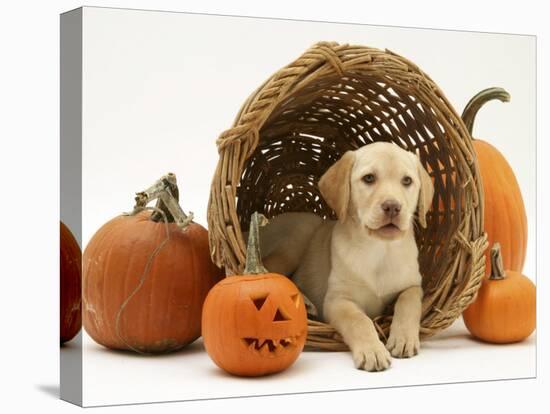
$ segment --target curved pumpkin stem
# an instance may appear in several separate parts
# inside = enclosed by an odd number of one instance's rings
[[[163,221],[170,222],[175,222],[181,229],[185,229],[193,220],[193,213],[185,214],[178,203],[179,195],[179,190],[177,186],[176,176],[172,173],[169,173],[155,182],[152,186],[145,190],[137,193],[135,199],[136,203],[131,215],[136,214],[144,209],[150,201],[157,199],[157,203],[151,218],[155,222]]]
[[[505,89],[498,87],[493,87],[481,91],[470,100],[465,107],[461,117],[471,137],[472,136],[473,126],[476,115],[480,108],[489,101],[496,99],[500,100],[502,102],[509,102],[511,97],[509,93]]]
[[[505,272],[502,258],[501,251],[500,243],[495,242],[492,247],[490,253],[491,268],[491,272],[488,280],[500,280],[505,279]]]
[[[263,274],[268,273],[267,269],[263,265],[261,257],[259,231],[259,227],[268,223],[266,217],[256,212],[254,212],[251,217],[248,239],[246,261],[244,273],[247,274]]]
[[[169,194],[178,205],[179,207],[179,188],[178,188],[175,174],[169,173],[159,180],[164,186],[166,193]],[[151,220],[157,222],[166,219],[169,222],[175,222],[175,219],[173,215],[167,205],[162,199],[162,197],[158,197],[155,207],[165,213],[165,219],[159,211],[154,211],[151,216]],[[182,219],[186,219],[187,217],[185,213],[180,209],[181,213],[175,213],[180,214]]]

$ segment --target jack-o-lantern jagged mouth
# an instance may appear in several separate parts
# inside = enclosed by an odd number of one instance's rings
[[[255,338],[247,337],[242,339],[244,344],[246,345],[249,350],[264,356],[279,356],[285,353],[289,349],[295,347],[299,338],[303,335],[297,335],[279,339]]]

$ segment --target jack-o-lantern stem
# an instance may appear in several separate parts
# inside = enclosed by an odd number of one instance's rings
[[[261,258],[259,230],[259,226],[264,226],[267,222],[267,218],[257,212],[254,212],[251,217],[249,231],[247,249],[246,261],[244,273],[247,274],[263,274],[268,273],[267,269],[263,265]]]
[[[129,215],[134,215],[147,208],[147,204],[152,200],[157,199],[156,207],[152,208],[151,220],[156,222],[163,221],[169,223],[175,223],[183,230],[190,224],[193,219],[193,213],[185,214],[178,203],[179,199],[179,190],[177,185],[176,176],[172,173],[168,173],[155,182],[152,186],[145,190],[137,193],[135,199],[136,203],[133,210]]]
[[[502,258],[500,244],[501,243],[495,242],[492,247],[490,252],[491,268],[491,272],[489,278],[491,280],[500,280],[505,279],[505,271]]]
[[[478,111],[483,105],[489,101],[496,99],[500,100],[502,102],[509,102],[511,97],[509,93],[502,88],[496,87],[492,87],[481,91],[473,97],[470,100],[465,107],[461,117],[471,137],[472,135],[474,121]]]

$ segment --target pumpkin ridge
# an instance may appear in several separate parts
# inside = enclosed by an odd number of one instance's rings
[[[189,247],[192,251],[192,255],[187,255],[186,260],[190,262],[189,266],[193,271],[198,273],[203,274],[203,270],[198,264],[195,258],[201,253],[197,249],[197,244],[200,240],[199,229],[194,227],[199,225],[198,224],[190,223],[187,230],[189,232],[194,232],[199,237],[195,236],[197,241],[194,244],[189,237],[185,236],[187,242]],[[185,287],[189,290],[192,291],[194,296],[200,295],[199,288],[199,284],[193,283]],[[192,311],[191,309],[188,309],[188,313]],[[191,320],[187,319],[190,325]],[[200,334],[200,324],[199,326],[199,336]]]
[[[110,320],[105,316],[109,314],[106,301],[104,300],[109,290],[109,281],[105,276],[106,270],[109,266],[112,250],[110,249],[103,253],[103,257],[102,264],[99,270],[99,275],[98,283],[100,283],[103,289],[100,295],[95,294],[93,300],[99,300],[99,306],[100,311],[99,316],[102,327],[104,324],[110,333],[114,338],[114,330]],[[113,223],[113,228],[104,228],[104,236],[102,242],[111,245],[112,241],[112,234],[118,227],[123,225],[122,220],[114,221],[118,219],[114,219],[109,223]],[[95,258],[95,247],[94,245],[93,255]],[[94,271],[97,271],[94,264],[93,266]],[[98,333],[96,329],[95,336],[97,337]]]
[[[524,252],[523,247],[522,232],[517,232],[515,227],[511,224],[520,221],[520,215],[518,203],[522,202],[522,208],[524,209],[521,197],[521,193],[518,194],[519,187],[511,166],[507,162],[503,154],[495,148],[495,156],[501,166],[502,188],[506,188],[509,193],[509,198],[503,193],[502,198],[506,205],[506,210],[507,214],[504,214],[507,220],[506,228],[508,233],[508,242],[506,249],[503,253],[504,257],[511,257],[509,268],[521,270],[520,265],[522,261],[521,254],[515,252]],[[512,242],[518,248],[516,249],[512,246]]]
[[[133,266],[134,261],[139,258],[132,256],[126,257],[126,262],[124,266],[119,266],[124,270],[120,279],[110,279],[106,277],[107,271],[112,268],[113,257],[116,256],[117,261],[120,260],[115,241],[119,236],[120,231],[126,231],[126,229],[132,217],[128,217],[128,220],[121,220],[121,224],[119,228],[113,228],[109,235],[109,247],[102,276],[104,281],[103,286],[104,290],[102,295],[103,299],[108,297],[111,288],[117,293],[117,305],[107,304],[112,306],[107,306],[103,317],[106,319],[112,335],[114,346],[119,349],[124,348],[125,341],[121,332],[127,329],[120,329],[117,333],[116,320],[117,313],[125,299],[120,292],[125,292],[130,283],[128,275]],[[125,319],[121,313],[119,325],[126,327]],[[134,240],[132,247],[136,244]]]
[[[90,254],[94,254],[93,247],[88,243],[84,252],[84,267],[83,271],[84,281],[83,297],[84,301],[84,327],[93,339],[96,335],[95,328],[97,324],[97,317],[101,321],[103,309],[102,308],[103,303],[99,303],[92,311],[89,307],[90,296],[95,289],[93,285],[94,281],[87,276],[90,268],[93,268],[98,265],[90,259]],[[98,234],[98,238],[105,239],[107,231],[106,229],[100,234]],[[90,311],[94,312],[94,319],[92,323],[90,320],[91,318]],[[94,284],[98,284],[97,280]]]
[[[496,202],[501,202],[505,208],[503,208],[499,223],[503,223],[501,231],[503,231],[505,240],[496,240],[493,242],[501,242],[503,256],[511,259],[510,264],[507,268],[513,267],[513,260],[512,243],[514,243],[513,234],[514,230],[512,227],[511,217],[513,210],[510,205],[510,201],[503,190],[504,186],[508,185],[506,178],[506,173],[501,166],[496,173],[500,180],[500,185],[499,198]],[[495,151],[495,158],[500,161],[500,154]]]
[[[527,251],[528,237],[528,226],[525,207],[520,187],[515,176],[512,177],[518,190],[519,190],[516,198],[519,204],[515,205],[516,209],[516,213],[518,220],[521,224],[521,230],[523,231],[518,232],[519,236],[519,239],[520,251],[524,253],[520,256],[519,261],[517,268],[519,272],[523,271],[524,266],[526,258]]]
[[[122,349],[125,345],[130,346],[135,348],[134,345],[129,345],[126,335],[129,325],[126,318],[128,305],[131,310],[131,299],[123,310],[121,307],[128,298],[123,292],[131,292],[136,285],[134,273],[135,263],[141,258],[136,255],[125,256],[125,266],[120,266],[123,270],[122,277],[118,280],[112,280],[117,291],[117,301],[116,305],[113,304],[108,314],[113,336],[116,341],[118,349]],[[138,239],[142,236],[144,231],[143,230],[138,233],[132,233],[131,243],[130,247],[132,251],[142,244]],[[115,240],[120,236],[118,234],[111,240],[109,252],[111,254],[116,248]],[[125,226],[136,220],[139,224],[145,223],[138,217],[135,218],[130,216]],[[141,334],[142,325],[138,327],[138,333]],[[128,231],[125,227],[122,231]],[[106,269],[110,269],[110,266],[106,266]],[[117,327],[117,316],[119,322]]]
[[[165,301],[158,300],[158,291],[152,288],[160,281],[156,280],[164,277],[159,270],[159,260],[170,246],[172,239],[172,230],[170,224],[165,222],[162,216],[158,222],[152,221],[153,214],[149,218],[150,222],[156,226],[163,226],[163,231],[152,228],[151,231],[154,235],[154,243],[151,243],[152,250],[148,255],[142,271],[140,271],[140,279],[143,274],[144,281],[143,286],[147,283],[151,286],[148,296],[149,305],[147,308],[147,327],[153,323],[152,319],[154,314],[155,309],[159,308],[159,314],[162,307],[170,305]],[[157,326],[159,331],[156,336],[161,336],[164,327],[161,321]],[[155,344],[155,339],[152,334],[149,341]],[[145,273],[146,267],[150,261],[149,271]],[[138,278],[138,284],[133,288],[137,289],[140,282]],[[144,324],[141,328],[144,335]],[[138,311],[143,314],[143,308]],[[164,226],[167,226],[167,234]],[[138,296],[139,290],[136,294]],[[161,248],[159,247],[164,243]],[[162,314],[167,315],[167,313]]]

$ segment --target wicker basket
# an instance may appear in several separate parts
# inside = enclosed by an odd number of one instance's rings
[[[222,133],[217,141],[220,158],[213,179],[208,210],[208,219],[212,259],[220,266],[225,266],[227,274],[242,273],[245,261],[245,243],[240,230],[247,228],[250,216],[255,210],[269,217],[291,211],[309,211],[326,218],[335,218],[334,212],[326,205],[317,188],[317,180],[344,152],[377,141],[392,141],[401,147],[418,153],[424,166],[433,178],[435,191],[432,207],[427,216],[428,229],[417,229],[416,234],[424,292],[421,328],[421,336],[431,335],[449,326],[475,297],[484,274],[484,252],[488,243],[482,227],[483,208],[481,183],[470,137],[462,121],[436,84],[412,62],[390,51],[344,44],[322,42],[314,45],[296,60],[274,74],[249,97],[242,107],[232,128]],[[348,348],[330,325],[310,319],[307,346],[324,350],[344,350]],[[376,318],[375,323],[382,339],[386,338],[391,320],[391,308],[386,315]]]

